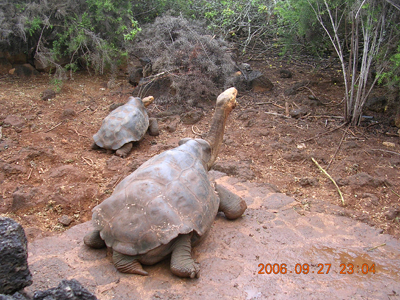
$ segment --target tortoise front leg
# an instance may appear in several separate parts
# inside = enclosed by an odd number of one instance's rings
[[[133,147],[133,143],[132,142],[124,144],[121,148],[120,148],[116,151],[116,155],[121,157],[124,158],[128,155],[132,148]]]
[[[117,269],[119,271],[123,273],[137,274],[140,275],[148,275],[148,272],[144,271],[141,264],[140,263],[135,256],[131,256],[125,255],[113,250],[113,261],[114,265]]]
[[[100,231],[96,230],[94,230],[85,235],[84,240],[85,245],[95,249],[100,249],[106,247],[106,245],[104,241],[100,236]]]
[[[235,219],[241,216],[247,208],[247,206],[244,200],[240,197],[230,191],[223,186],[218,184],[216,184],[216,192],[218,193],[220,200],[219,212],[220,211],[224,212],[224,213],[227,219]]]
[[[196,277],[199,278],[200,274],[200,268],[199,264],[195,262],[191,255],[191,234],[187,234],[183,235],[179,235],[174,244],[172,253],[171,258],[171,272],[175,275],[181,277],[188,277],[192,278]]]

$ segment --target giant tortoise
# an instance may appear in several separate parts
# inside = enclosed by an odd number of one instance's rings
[[[155,97],[150,96],[142,99],[137,97],[129,97],[127,103],[113,110],[103,121],[100,130],[93,136],[94,142],[91,149],[96,149],[101,148],[109,150],[116,150],[116,154],[122,157],[126,157],[133,147],[133,143],[142,139],[148,129],[151,136],[152,135],[158,135],[158,126],[155,119],[149,119],[146,107],[152,103]]]
[[[166,151],[150,159],[117,185],[112,195],[93,209],[93,222],[94,230],[84,237],[84,244],[94,248],[110,247],[113,251],[113,261],[116,268],[122,272],[147,275],[141,264],[149,265],[157,263],[171,254],[171,262],[170,267],[173,274],[182,277],[199,277],[200,268],[191,255],[192,245],[205,235],[210,228],[218,211],[222,211],[228,219],[235,219],[241,216],[247,207],[242,199],[222,186],[215,186],[208,173],[217,156],[222,140],[227,117],[236,104],[237,89],[231,88],[219,95],[210,129],[205,139],[183,139],[176,148]]]

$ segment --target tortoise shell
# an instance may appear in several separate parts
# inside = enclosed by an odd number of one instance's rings
[[[93,137],[95,144],[103,149],[116,150],[120,148],[125,144],[131,142],[138,141],[143,137],[147,130],[149,125],[149,120],[147,112],[143,103],[140,98],[134,97],[129,97],[128,102],[111,112],[103,121],[100,129]]]
[[[206,164],[210,158],[211,150],[209,144],[203,140],[187,140],[183,145],[160,154],[147,161],[135,171],[118,184],[112,195],[93,209],[93,219],[94,227],[100,231],[100,235],[108,247],[127,255],[140,255],[158,247],[167,244],[180,234],[186,234],[194,231],[199,238],[209,230],[218,211],[219,205],[219,200],[209,179],[206,169]]]

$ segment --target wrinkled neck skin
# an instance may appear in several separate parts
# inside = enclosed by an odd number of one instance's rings
[[[216,159],[223,141],[224,131],[228,115],[232,109],[220,107],[217,107],[213,117],[210,129],[207,135],[204,139],[210,144],[211,148],[211,157],[207,165],[207,169],[210,170]]]

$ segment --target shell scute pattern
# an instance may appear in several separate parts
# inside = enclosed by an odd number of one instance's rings
[[[148,129],[149,123],[148,115],[143,103],[139,98],[130,97],[130,99],[127,103],[111,112],[103,121],[100,129],[93,137],[95,143],[100,147],[105,149],[116,150],[120,148],[125,144],[129,142],[138,141],[142,138]]]
[[[93,209],[93,222],[101,224],[97,227],[101,232],[101,236],[108,246],[119,252],[129,255],[137,255],[146,253],[159,246],[168,243],[180,234],[184,234],[195,231],[198,236],[203,236],[211,226],[218,211],[219,200],[209,179],[204,164],[204,141],[191,140],[176,148],[165,152],[152,158],[123,180],[115,189],[113,194]]]

